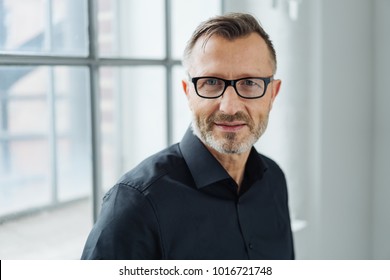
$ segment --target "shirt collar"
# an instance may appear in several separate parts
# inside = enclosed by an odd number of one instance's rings
[[[190,127],[179,144],[184,159],[188,166],[197,187],[202,188],[222,180],[231,179],[228,173],[213,155],[209,151],[196,135],[195,137]],[[246,169],[246,176],[249,176],[251,180],[261,179],[267,167],[266,163],[259,157],[254,147],[252,149],[248,159]]]
[[[189,128],[180,143],[180,147],[183,157],[187,164],[197,187],[200,188],[207,186],[218,181],[230,178],[229,174],[226,171],[220,164],[214,156],[213,156],[199,139],[198,137],[193,134],[191,128]]]
[[[253,146],[252,148],[247,161],[245,171],[245,175],[249,181],[247,182],[251,183],[256,182],[254,181],[262,179],[263,175],[266,171],[268,167],[267,163],[264,161],[263,157],[259,155],[259,154]]]

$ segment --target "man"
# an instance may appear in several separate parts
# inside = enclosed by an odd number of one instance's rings
[[[273,102],[278,93],[281,81],[273,78],[276,70],[276,55],[269,37],[254,18],[247,14],[229,14],[210,19],[199,26],[188,43],[184,54],[183,63],[188,73],[188,79],[181,82],[193,115],[192,130],[187,131],[182,141],[145,160],[134,169],[123,176],[104,198],[101,214],[88,239],[82,255],[82,259],[294,259],[294,253],[288,206],[285,176],[275,162],[255,151],[253,145],[265,131]]]

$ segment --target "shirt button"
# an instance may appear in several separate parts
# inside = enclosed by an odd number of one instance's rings
[[[248,245],[249,249],[253,249],[253,247],[254,247],[252,243],[249,243]]]

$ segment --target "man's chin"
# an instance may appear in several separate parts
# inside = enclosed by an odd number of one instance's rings
[[[204,140],[205,144],[207,145],[215,150],[220,153],[225,154],[241,154],[246,152],[251,149],[252,145],[252,141],[248,141],[248,139],[240,141],[240,139],[237,139],[237,135],[234,134],[236,133],[227,133],[222,137],[217,138],[213,135],[209,134],[207,134]]]
[[[192,126],[193,133],[207,146],[218,152],[222,154],[241,154],[249,151],[257,140],[253,135],[239,135],[243,132],[222,132],[211,128],[206,131],[200,129],[197,125],[193,123]]]

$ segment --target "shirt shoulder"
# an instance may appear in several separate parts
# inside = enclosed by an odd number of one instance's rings
[[[259,156],[264,163],[267,168],[267,170],[271,170],[269,171],[280,173],[284,175],[284,173],[278,163],[277,163],[272,159],[262,154],[258,153]]]
[[[147,158],[140,163],[134,168],[126,173],[121,177],[117,183],[121,185],[126,185],[135,189],[142,193],[146,191],[157,181],[168,174],[172,174],[172,172],[176,172],[184,166],[186,166],[185,162],[181,154],[178,143],[171,146]]]

